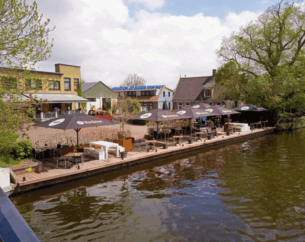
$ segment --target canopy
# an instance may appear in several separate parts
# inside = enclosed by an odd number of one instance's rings
[[[158,122],[162,121],[171,120],[184,119],[188,119],[192,118],[192,116],[179,114],[166,110],[158,109],[153,109],[153,110],[141,113],[141,114],[136,115],[134,119],[141,120],[145,120]]]
[[[210,106],[209,108],[205,109],[205,111],[213,113],[216,113],[216,115],[220,115],[222,116],[236,114],[241,114],[238,112],[234,111],[230,109],[225,108],[216,106]]]
[[[204,109],[194,108],[191,106],[187,107],[186,107],[176,112],[176,114],[181,115],[190,116],[192,118],[197,118],[203,116],[214,116],[218,115],[218,114],[210,112],[211,111],[205,111]]]
[[[49,103],[64,103],[81,102],[88,102],[88,100],[84,98],[78,96],[74,94],[56,93],[31,93],[34,99],[37,100],[48,100]],[[29,98],[30,93],[25,93],[22,95]]]
[[[74,129],[77,133],[77,147],[79,144],[78,133],[82,128],[93,127],[105,126],[118,124],[117,122],[109,120],[97,118],[97,117],[80,113],[76,113],[72,114],[62,115],[57,118],[46,121],[35,125],[35,126],[40,127],[50,128],[57,129],[65,130],[70,129]]]
[[[245,104],[247,105],[242,105],[244,106],[234,108],[233,110],[240,112],[246,112],[251,111],[255,112],[268,111],[268,109],[258,107],[255,105],[249,104]]]

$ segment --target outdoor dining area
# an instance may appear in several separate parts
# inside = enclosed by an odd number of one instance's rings
[[[68,169],[74,167],[80,170],[80,164],[93,160],[106,161],[110,158],[119,158],[123,159],[127,157],[128,152],[130,156],[134,153],[153,152],[158,152],[159,149],[167,149],[171,146],[183,146],[197,142],[205,142],[214,138],[228,136],[245,132],[250,132],[257,128],[262,129],[266,126],[268,121],[262,118],[266,109],[260,108],[253,105],[246,105],[238,108],[232,109],[208,105],[203,103],[197,105],[186,107],[180,110],[173,111],[156,109],[136,115],[133,120],[147,120],[147,134],[143,135],[143,138],[132,140],[132,145],[128,148],[125,143],[115,142],[110,139],[102,140],[90,140],[83,137],[79,137],[79,131],[84,128],[106,126],[114,125],[119,123],[114,121],[101,119],[96,117],[80,113],[76,113],[61,115],[56,118],[36,124],[35,126],[53,129],[72,130],[76,130],[77,144],[71,148],[61,142],[56,144],[50,140],[48,142],[42,141],[53,145],[36,145],[33,150],[33,158],[47,164],[55,169],[61,168]],[[257,118],[259,115],[260,121],[250,122],[245,119],[249,113]]]
[[[201,103],[196,105],[187,107],[177,111],[170,111],[157,109],[137,115],[134,119],[144,120],[148,120],[148,134],[143,138],[145,139],[136,140],[133,145],[134,149],[141,151],[148,151],[152,150],[157,152],[158,148],[166,149],[171,145],[177,146],[178,145],[184,146],[186,143],[191,144],[194,142],[198,142],[212,139],[219,136],[230,136],[231,134],[245,132],[250,132],[257,128],[263,129],[267,124],[269,120],[261,120],[265,116],[260,116],[260,121],[254,122],[243,120],[245,116],[240,114],[247,113],[254,114],[255,117],[268,110],[263,108],[259,108],[253,105],[245,105],[239,108],[231,109]]]

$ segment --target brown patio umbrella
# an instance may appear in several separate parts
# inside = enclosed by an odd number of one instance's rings
[[[84,114],[80,113],[74,113],[76,114],[72,114],[62,115],[57,118],[53,119],[34,125],[34,126],[38,127],[42,127],[49,128],[65,130],[70,129],[74,129],[77,133],[77,146],[79,146],[79,132],[82,128],[95,127],[105,126],[118,124],[117,122],[109,120],[98,118],[97,117]]]
[[[157,109],[153,109],[153,110],[145,112],[142,113],[135,116],[134,119],[139,120],[155,121],[157,124],[157,134],[159,130],[159,128],[158,126],[160,121],[174,120],[183,119],[189,119],[193,117],[186,115],[182,115],[172,112],[168,110]]]

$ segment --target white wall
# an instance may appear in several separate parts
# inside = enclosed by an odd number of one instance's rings
[[[96,109],[97,109],[101,107],[102,107],[102,97],[98,98],[97,97],[95,102],[87,102],[87,107],[86,105],[87,113],[90,109],[91,111],[91,108],[94,104],[95,108]]]
[[[10,173],[9,169],[5,168],[0,168],[0,186],[1,188],[5,188],[9,186],[10,186]]]

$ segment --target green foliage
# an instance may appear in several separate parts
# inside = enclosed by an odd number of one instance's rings
[[[11,166],[19,165],[20,164],[26,160],[28,160],[28,158],[22,159],[15,159],[10,156],[12,155],[5,155],[1,154],[0,157],[0,167],[7,167],[8,165]]]
[[[5,156],[10,154],[14,149],[17,145],[17,139],[19,138],[19,134],[16,133],[8,129],[3,129],[1,130],[0,131],[0,138],[1,136],[0,143],[0,154]]]
[[[299,6],[286,5],[282,0],[281,2],[264,12],[257,21],[253,22],[241,28],[239,33],[234,33],[228,38],[224,38],[220,49],[217,53],[219,58],[223,64],[216,75],[216,83],[222,86],[214,92],[216,98],[228,97],[249,103],[267,107],[277,110],[285,108],[305,109],[305,75],[304,71],[305,59],[305,21],[304,14]]]
[[[48,27],[50,19],[43,21],[43,15],[39,15],[37,3],[34,1],[32,5],[28,5],[27,1],[17,0],[2,0],[0,3],[0,12],[1,10],[0,19],[0,66],[15,67],[34,66],[39,61],[45,60],[50,57],[51,48],[53,47],[53,43],[49,43],[48,36],[51,30]]]
[[[31,142],[28,140],[23,140],[18,142],[17,143],[17,144],[15,148],[14,147],[15,154],[17,159],[22,159],[30,156],[32,152],[33,147]]]
[[[79,97],[84,97],[82,89],[82,81],[80,81],[79,86],[77,93]],[[82,109],[86,109],[87,103],[80,103],[80,105]]]
[[[69,148],[71,146],[67,145],[63,145],[62,148]]]

